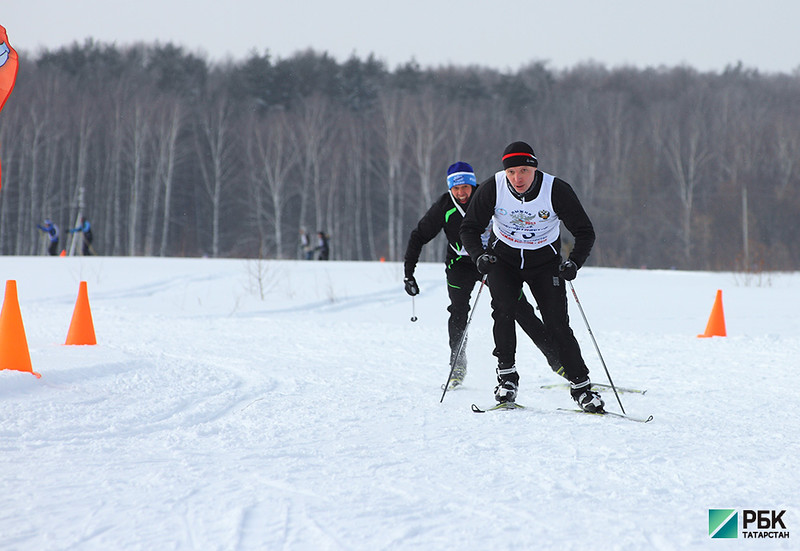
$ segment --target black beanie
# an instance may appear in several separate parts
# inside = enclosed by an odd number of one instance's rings
[[[518,141],[512,143],[506,147],[503,153],[502,161],[504,169],[520,166],[527,166],[538,167],[538,161],[531,146],[524,142]]]

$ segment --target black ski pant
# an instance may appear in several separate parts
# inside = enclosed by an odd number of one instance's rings
[[[449,343],[451,351],[451,364],[456,353],[467,324],[470,307],[471,294],[476,283],[480,281],[482,276],[472,263],[462,262],[447,265],[446,274],[450,304],[448,308],[449,315],[448,325]],[[520,287],[517,297],[514,318],[523,330],[545,356],[551,368],[557,370],[561,364],[555,344],[548,335],[543,323],[536,315],[534,308],[526,298]],[[466,365],[466,340],[459,359],[460,365]]]
[[[450,303],[447,309],[449,313],[448,326],[449,344],[451,351],[450,363],[453,363],[456,354],[467,324],[470,307],[470,298],[475,285],[481,278],[480,274],[472,263],[464,261],[467,259],[447,265],[446,278]],[[466,340],[456,365],[466,366]]]
[[[524,283],[527,284],[539,308],[547,338],[551,341],[566,377],[571,382],[584,382],[588,377],[588,369],[582,357],[579,345],[569,325],[566,296],[565,282],[558,277],[558,260],[537,267],[521,269],[511,265],[499,258],[488,278],[492,299],[493,333],[495,344],[494,354],[498,359],[498,366],[509,367],[515,364],[516,346],[517,342],[514,322],[517,315],[520,294]]]
[[[87,256],[91,255],[93,250],[92,245],[93,236],[90,230],[89,232],[83,232],[83,241],[82,252],[83,256]]]

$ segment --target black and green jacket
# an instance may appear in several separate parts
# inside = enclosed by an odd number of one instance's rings
[[[415,229],[411,232],[405,254],[404,263],[405,277],[412,277],[423,246],[435,238],[443,228],[448,242],[447,249],[446,262],[449,267],[457,262],[472,262],[461,243],[460,235],[460,226],[469,203],[464,205],[458,204],[449,191],[440,196],[420,220]],[[475,195],[475,189],[469,199]]]

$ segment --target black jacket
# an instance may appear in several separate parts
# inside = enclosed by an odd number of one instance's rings
[[[423,246],[435,238],[443,228],[448,242],[446,262],[449,267],[456,262],[472,262],[468,257],[456,251],[463,250],[461,245],[460,228],[463,218],[462,214],[457,208],[449,190],[439,197],[420,220],[410,235],[405,254],[404,263],[405,277],[412,276],[420,255]],[[458,205],[465,211],[478,189],[475,189],[466,205]]]
[[[575,245],[569,257],[579,268],[583,265],[591,252],[595,239],[595,233],[591,222],[571,186],[556,176],[553,183],[552,194],[553,208],[560,219],[575,238]],[[481,184],[471,198],[460,232],[461,239],[470,255],[475,259],[485,251],[480,237],[493,215],[497,197],[495,179],[494,175]],[[525,250],[514,248],[499,240],[493,233],[488,244],[495,254],[512,265],[528,267],[536,267],[560,258],[561,237],[554,243],[552,248],[548,246],[533,250]],[[506,181],[512,194],[522,202],[527,202],[536,198],[540,192],[543,175],[538,170],[531,188],[520,197]]]

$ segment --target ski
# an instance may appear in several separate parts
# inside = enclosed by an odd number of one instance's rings
[[[653,416],[643,417],[638,417],[609,411],[605,411],[601,413],[588,412],[581,409],[563,408],[557,408],[557,411],[576,413],[580,413],[590,415],[615,417],[641,423],[648,423],[653,420]],[[504,402],[488,408],[483,409],[475,404],[471,404],[471,410],[475,413],[485,413],[491,411],[526,409],[526,407],[513,402]]]
[[[505,402],[503,403],[499,403],[492,407],[482,409],[475,404],[471,404],[471,408],[474,413],[485,413],[489,411],[512,410],[521,409],[525,409],[525,406],[523,406],[514,402]]]
[[[647,417],[639,417],[608,411],[606,411],[599,413],[585,411],[581,409],[565,408],[558,408],[559,411],[578,413],[600,416],[611,416],[641,423],[647,423],[653,420],[652,414]]]
[[[616,386],[616,390],[621,393],[634,393],[644,395],[648,390],[643,390]],[[541,385],[540,389],[549,389],[562,388],[569,389],[570,387],[569,383],[557,383],[555,384]],[[592,383],[592,388],[596,390],[612,390],[612,385],[600,383]]]

